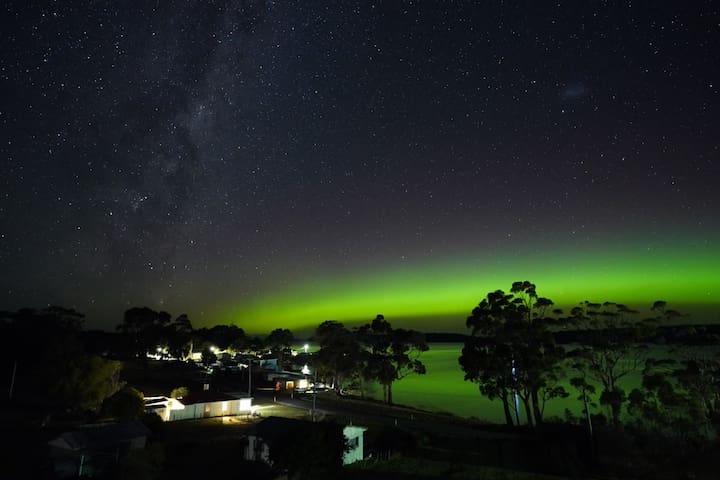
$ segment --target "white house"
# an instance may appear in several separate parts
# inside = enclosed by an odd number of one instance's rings
[[[347,442],[348,449],[343,456],[343,464],[345,465],[353,463],[364,459],[364,433],[368,428],[350,425],[343,427],[343,434]]]
[[[252,397],[240,398],[223,393],[205,390],[191,393],[181,398],[163,397],[146,397],[146,411],[155,412],[165,421],[169,421],[224,416],[228,415],[249,414],[252,410]]]

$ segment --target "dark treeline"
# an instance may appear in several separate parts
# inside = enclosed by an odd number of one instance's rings
[[[132,362],[147,370],[151,358],[194,363],[193,358],[206,366],[217,363],[221,355],[226,365],[239,358],[245,362],[263,358],[275,358],[280,370],[290,368],[291,346],[296,339],[290,329],[276,328],[264,337],[247,335],[243,329],[235,325],[219,325],[196,329],[187,315],[173,316],[168,312],[139,307],[128,309],[114,332],[84,330],[84,315],[74,310],[57,307],[38,310],[26,308],[13,312],[1,312],[0,333],[10,347],[2,351],[3,363],[11,374],[10,398],[41,403],[49,416],[53,411],[76,412],[90,418],[110,414],[106,407],[114,402],[110,399],[127,387],[121,377],[124,362]],[[385,403],[392,403],[392,385],[410,373],[424,373],[425,369],[418,356],[428,348],[423,334],[417,331],[393,328],[380,314],[375,319],[363,326],[348,331],[340,322],[327,321],[318,327],[316,338],[322,349],[316,354],[302,358],[317,371],[316,380],[327,382],[341,395],[348,384],[364,392],[364,385],[371,381],[382,385]]]
[[[519,424],[543,436],[558,423],[585,427],[592,457],[601,465],[601,473],[639,478],[683,478],[712,472],[714,468],[708,459],[717,455],[720,416],[720,325],[674,325],[683,315],[660,300],[654,302],[645,316],[624,304],[609,302],[598,303],[583,301],[567,312],[555,308],[551,300],[538,295],[534,284],[524,281],[512,283],[509,293],[499,290],[488,293],[473,310],[465,323],[471,334],[465,339],[459,362],[467,380],[477,384],[481,394],[502,404],[507,426],[515,430]],[[570,396],[582,406],[580,417],[567,408],[563,419],[545,417],[545,407],[548,402]]]
[[[701,435],[718,427],[720,357],[714,352],[709,356],[704,346],[718,345],[717,327],[660,326],[683,316],[659,300],[652,305],[649,317],[638,318],[639,312],[625,305],[611,302],[597,303],[585,301],[572,308],[569,314],[555,308],[552,300],[538,296],[535,284],[525,281],[513,283],[508,293],[498,290],[488,293],[465,321],[472,334],[465,339],[459,362],[467,380],[478,384],[481,394],[502,403],[506,424],[538,426],[544,422],[545,405],[551,400],[570,396],[565,379],[579,396],[588,428],[592,430],[593,422],[611,425],[615,430],[624,427],[623,414],[628,413],[635,426],[669,432],[684,422],[685,430]],[[641,382],[628,392],[626,379],[633,374],[641,375]],[[590,411],[596,399],[609,415]],[[667,345],[667,349],[649,348],[653,345]]]
[[[604,452],[622,444],[621,449],[614,452],[626,473],[632,468],[636,473],[653,462],[666,467],[649,469],[656,475],[666,470],[678,473],[677,454],[698,459],[716,447],[720,424],[720,338],[717,326],[666,326],[681,316],[663,301],[655,301],[646,317],[624,304],[582,302],[567,312],[554,308],[552,300],[538,296],[535,284],[526,281],[513,283],[508,293],[498,290],[489,293],[473,310],[465,323],[471,333],[465,340],[459,362],[467,380],[477,384],[481,394],[502,404],[506,423],[511,428],[521,425],[545,432],[548,422],[583,425],[592,439],[604,438]],[[580,417],[567,408],[564,419],[546,419],[544,406],[551,401],[572,396],[583,407]]]

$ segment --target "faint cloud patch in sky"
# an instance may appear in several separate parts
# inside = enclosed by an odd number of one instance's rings
[[[590,94],[590,89],[585,83],[581,82],[575,82],[564,85],[558,92],[559,97],[563,100],[571,100],[580,98],[584,98]]]

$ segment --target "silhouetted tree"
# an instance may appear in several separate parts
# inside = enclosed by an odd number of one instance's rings
[[[216,362],[217,360],[217,355],[209,348],[205,348],[202,352],[202,363],[207,366],[212,364]]]
[[[683,359],[673,373],[678,382],[686,391],[694,409],[698,411],[699,422],[707,428],[713,428],[720,432],[720,353],[710,354],[704,352],[700,354],[690,354],[689,358]]]
[[[702,420],[690,407],[690,400],[683,390],[678,388],[672,374],[677,365],[675,359],[662,359],[658,360],[648,358],[643,369],[641,386],[632,390],[628,397],[628,412],[636,417],[643,428],[664,433],[681,432],[688,434],[697,428],[690,428],[690,425],[700,425]]]
[[[126,385],[106,400],[103,406],[103,411],[106,415],[110,415],[117,420],[130,420],[139,419],[144,413],[145,402],[144,401],[144,396],[141,392],[134,388]]]
[[[147,366],[147,353],[155,351],[158,346],[166,341],[167,333],[166,328],[170,322],[171,318],[170,314],[164,311],[158,312],[146,307],[135,307],[126,311],[124,315],[123,321],[116,329],[129,337],[132,347],[132,353],[142,361],[143,365]]]
[[[427,351],[428,347],[423,334],[413,330],[395,329],[384,319],[383,315],[378,315],[372,322],[361,327],[357,331],[359,342],[367,348],[365,359],[365,375],[375,379],[383,386],[383,401],[388,404],[393,404],[392,387],[394,382],[403,378],[412,373],[425,374],[426,370],[424,364],[418,359],[422,352]]]
[[[283,368],[285,349],[290,347],[295,338],[290,330],[278,328],[272,331],[264,341],[266,347],[270,349],[273,353],[277,355],[278,361],[278,366],[281,370]]]
[[[466,339],[459,362],[465,374],[465,379],[478,383],[481,393],[491,399],[502,400],[506,423],[513,424],[513,413],[511,409],[514,394],[522,401],[525,407],[528,424],[532,425],[542,423],[545,402],[557,397],[566,397],[567,393],[559,383],[564,350],[556,345],[550,328],[555,321],[547,316],[553,304],[549,299],[537,296],[535,285],[526,281],[513,283],[509,295],[500,290],[489,293],[472,312],[465,324],[471,331],[471,336]],[[515,408],[515,422],[519,423],[519,416]]]
[[[637,320],[632,317],[638,312],[622,304],[607,302],[599,304],[586,301],[571,310],[571,321],[582,328],[586,329],[585,343],[571,354],[578,360],[578,367],[583,368],[590,377],[601,384],[600,403],[610,408],[612,423],[617,429],[621,424],[621,416],[622,406],[626,400],[626,394],[619,384],[620,380],[633,372],[637,371],[642,367],[647,349],[641,342],[648,334],[655,320]]]
[[[121,363],[85,353],[79,338],[83,323],[83,315],[75,310],[54,306],[42,310],[26,309],[3,313],[2,332],[7,347],[3,351],[16,366],[16,375],[12,395],[27,398],[44,399],[50,414],[54,408],[77,411],[95,411],[106,397],[114,393],[121,385],[119,379]]]
[[[210,328],[203,328],[196,331],[199,337],[205,342],[222,350],[226,350],[231,346],[235,344],[241,344],[245,342],[245,333],[243,329],[235,325],[216,325]]]
[[[170,394],[170,397],[177,398],[182,398],[188,395],[189,391],[188,387],[182,386],[181,387],[177,387],[172,390]]]
[[[176,358],[187,360],[192,354],[194,346],[193,335],[193,329],[192,324],[189,318],[186,314],[180,314],[172,323],[168,325],[167,330],[168,345],[170,353]]]
[[[338,394],[342,394],[344,385],[346,381],[360,374],[362,366],[362,348],[354,334],[341,323],[334,321],[325,321],[317,327],[315,337],[321,349],[315,354],[314,359],[319,370],[324,377],[328,378]]]
[[[57,366],[57,376],[51,391],[61,404],[67,409],[78,411],[98,411],[104,400],[117,392],[123,386],[120,377],[122,362],[105,359],[98,356],[83,354],[67,360]]]
[[[274,469],[280,472],[286,471],[288,479],[298,480],[342,478],[343,455],[346,449],[346,443],[342,427],[332,422],[320,422],[316,423],[308,423],[302,428],[290,428],[282,435],[274,437],[269,452]]]
[[[573,361],[571,366],[575,369],[576,376],[571,377],[569,380],[570,384],[581,394],[576,398],[583,403],[583,414],[590,434],[593,434],[592,414],[590,408],[591,407],[597,407],[597,406],[593,399],[596,393],[596,388],[589,380],[587,370],[582,362]]]

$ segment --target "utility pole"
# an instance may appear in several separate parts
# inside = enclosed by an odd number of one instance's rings
[[[251,379],[252,381],[251,369],[252,359],[248,359],[248,397],[251,397]]]
[[[8,397],[11,401],[13,393],[17,367],[17,360],[15,360],[14,363],[13,371],[11,379],[10,387],[9,392],[9,396],[10,397]]]
[[[316,401],[316,397],[317,393],[318,392],[314,391],[313,394],[312,414],[312,420],[314,423],[315,419]]]
[[[315,419],[316,401],[317,391],[317,367],[315,367],[315,378],[313,386],[313,397],[312,412],[312,420],[314,423]]]

